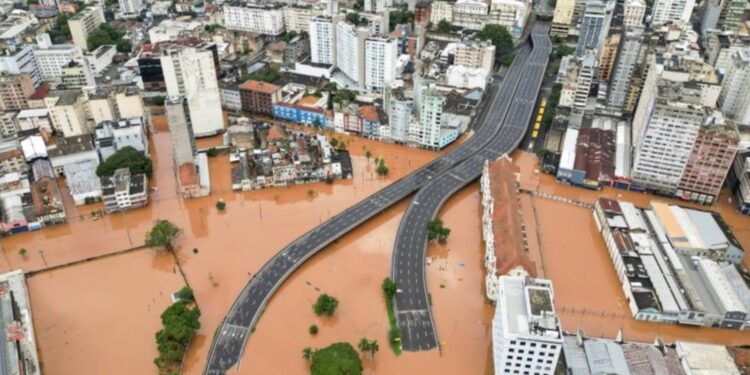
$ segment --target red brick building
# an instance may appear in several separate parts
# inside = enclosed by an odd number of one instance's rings
[[[268,115],[272,116],[273,104],[281,100],[281,92],[280,87],[266,82],[252,80],[248,80],[240,86],[240,95],[241,107],[243,111]]]

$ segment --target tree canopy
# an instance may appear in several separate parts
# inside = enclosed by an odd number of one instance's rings
[[[339,375],[343,374],[350,375],[357,375],[362,374],[363,369],[361,361],[355,349],[349,343],[342,342],[335,343],[325,348],[317,350],[313,353],[312,358],[311,371],[312,375]]]
[[[145,247],[163,247],[172,252],[172,242],[180,233],[179,227],[167,220],[158,219],[151,230],[146,233]]]
[[[432,219],[427,224],[427,229],[428,239],[431,241],[445,241],[449,235],[451,231],[449,228],[444,227],[442,220],[438,219]]]
[[[290,30],[285,33],[282,38],[283,41],[288,43],[289,42],[297,36],[298,34],[296,31],[292,30]]]
[[[447,33],[451,32],[451,24],[447,20],[443,19],[438,22],[437,27],[437,31],[441,33]]]
[[[408,24],[410,25],[413,24],[414,18],[414,13],[407,10],[396,10],[390,12],[389,17],[389,28],[392,32],[398,24]]]
[[[120,52],[130,52],[131,45],[127,40],[123,39],[124,33],[115,29],[111,25],[104,23],[97,29],[90,33],[87,39],[87,45],[89,50],[92,51],[102,45],[116,45],[117,50]]]
[[[387,299],[391,299],[394,297],[397,290],[397,285],[390,277],[386,277],[383,281],[381,285],[381,287]]]
[[[332,316],[337,308],[339,302],[336,298],[324,293],[319,296],[317,300],[314,304],[313,309],[316,315],[323,315]]]
[[[122,168],[128,168],[131,174],[138,174],[142,173],[149,177],[151,176],[152,170],[152,161],[142,152],[130,146],[126,146],[116,152],[97,166],[96,172],[99,177],[113,175],[116,170]]]
[[[250,78],[253,80],[271,83],[279,79],[281,75],[278,69],[270,68],[262,72],[257,72],[253,74]]]
[[[200,309],[191,301],[185,300],[181,300],[169,306],[162,314],[161,319],[164,328],[156,333],[156,339],[159,356],[153,361],[160,369],[162,373],[166,373],[179,366],[182,361],[187,346],[193,338],[200,327],[200,323],[199,319],[201,315]]]
[[[486,24],[481,31],[476,34],[474,38],[481,40],[489,40],[496,48],[496,54],[501,55],[505,54],[513,48],[513,43],[512,36],[504,26],[493,24]]]

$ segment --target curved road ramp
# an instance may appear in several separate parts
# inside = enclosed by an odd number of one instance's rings
[[[494,81],[489,86],[481,105],[480,113],[474,119],[477,130],[473,136],[453,150],[412,173],[398,180],[321,224],[286,246],[266,263],[250,280],[239,295],[215,333],[211,346],[204,374],[211,375],[223,374],[231,367],[239,362],[249,335],[260,317],[267,302],[282,283],[308,259],[334,241],[391,206],[411,195],[434,179],[441,176],[461,163],[474,157],[489,144],[488,140],[495,140],[502,125],[497,118],[498,106],[502,106],[506,112],[512,96],[505,83],[501,87]],[[519,49],[516,60],[527,59],[530,53],[528,45]],[[501,154],[492,153],[489,157],[496,157]],[[418,268],[423,272],[424,264]]]
[[[420,189],[410,204],[399,225],[392,262],[392,278],[399,286],[394,300],[394,308],[402,336],[402,350],[421,351],[440,347],[431,312],[431,304],[425,281],[425,264],[427,244],[427,222],[436,217],[444,202],[459,190],[478,178],[481,174],[485,161],[495,159],[516,149],[528,130],[551,50],[551,44],[547,35],[548,27],[543,24],[537,24],[532,31],[531,38],[533,49],[530,54],[518,53],[503,83],[499,97],[511,98],[505,102],[500,101],[493,104],[494,110],[486,121],[501,124],[498,131],[492,136],[481,150],[449,170],[434,178]]]

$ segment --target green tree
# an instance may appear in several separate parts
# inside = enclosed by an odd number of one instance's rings
[[[363,369],[361,361],[355,349],[349,343],[342,342],[335,343],[325,348],[317,350],[313,353],[311,368],[311,375],[336,375],[340,374],[353,375],[357,375],[362,374]]]
[[[279,79],[281,75],[278,69],[274,68],[270,68],[262,72],[258,72],[249,77],[253,80],[271,83]]]
[[[194,338],[195,334],[200,327],[200,320],[201,313],[199,308],[191,301],[181,300],[169,306],[162,314],[161,317],[163,328],[155,334],[159,356],[153,361],[163,372],[178,367],[181,362],[188,344]]]
[[[336,298],[324,293],[319,296],[316,301],[313,305],[313,309],[316,315],[323,315],[332,316],[334,313],[339,303],[339,302]]]
[[[501,57],[499,60],[500,65],[508,67],[510,66],[515,58],[516,54],[514,53],[510,53],[512,54],[507,54]]]
[[[25,257],[27,254],[27,249],[25,248],[20,248],[19,251],[19,255],[22,255],[20,256]]]
[[[290,30],[283,35],[282,40],[287,43],[288,43],[298,35],[298,34],[296,31],[292,30]]]
[[[552,54],[553,52],[553,57],[559,59],[565,56],[571,55],[575,52],[575,48],[570,47],[563,45],[553,49]]]
[[[152,229],[146,233],[145,247],[162,247],[169,251],[173,251],[173,246],[172,242],[180,235],[180,229],[170,221],[158,219]]]
[[[315,353],[310,347],[306,347],[302,350],[302,354],[303,358],[309,361],[312,359]]]
[[[204,30],[210,33],[212,33],[217,30],[223,28],[223,26],[219,24],[213,23],[215,24],[209,24],[204,26]]]
[[[414,20],[414,13],[407,10],[396,10],[390,12],[389,17],[389,27],[390,31],[393,31],[397,25],[403,24],[407,24],[412,25]]]
[[[99,177],[113,175],[116,170],[122,168],[128,168],[131,174],[138,174],[143,173],[150,177],[152,172],[152,161],[142,152],[130,146],[126,146],[116,152],[97,166],[96,172]]]
[[[438,219],[432,219],[427,224],[427,229],[428,239],[431,241],[435,241],[444,242],[448,237],[451,231],[449,228],[444,227],[442,220]]]
[[[338,146],[339,140],[337,138],[333,138],[333,136],[329,141],[330,145],[335,148]]]
[[[361,338],[361,339],[358,345],[359,348],[362,353],[370,353],[370,355],[374,357],[375,353],[380,350],[379,349],[379,344],[378,346],[377,340],[369,340],[366,338]]]
[[[222,200],[218,200],[216,204],[216,208],[220,211],[224,211],[226,208],[226,203]]]
[[[346,21],[347,21],[355,25],[359,25],[361,21],[360,14],[357,12],[351,12],[346,14]]]
[[[437,29],[437,31],[441,33],[450,33],[451,31],[451,24],[447,20],[443,19],[438,22]]]
[[[385,176],[388,175],[389,171],[389,169],[385,164],[384,160],[381,158],[378,163],[378,165],[376,169],[376,173],[381,176]]]
[[[176,293],[177,298],[181,300],[189,301],[191,302],[195,302],[194,294],[192,289],[188,286],[185,286]]]
[[[383,281],[381,285],[381,289],[382,289],[385,296],[388,300],[391,300],[395,295],[397,291],[397,285],[390,277],[386,277]]]
[[[320,120],[321,119],[315,118],[312,123],[313,126],[317,128],[319,128],[323,125],[322,124]]]
[[[316,335],[318,332],[318,326],[314,324],[313,324],[309,326],[308,332],[312,335]]]
[[[366,159],[369,161],[372,156],[372,154],[370,150],[368,150],[370,149],[366,150],[365,155]]]
[[[476,34],[474,38],[481,40],[489,40],[496,48],[496,55],[504,55],[513,49],[513,40],[511,35],[505,27],[497,24],[486,24],[481,31]]]

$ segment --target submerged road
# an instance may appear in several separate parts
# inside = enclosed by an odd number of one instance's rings
[[[551,50],[551,44],[548,37],[548,25],[538,23],[531,32],[533,48],[530,54],[519,53],[506,76],[501,94],[507,96],[507,103],[500,103],[486,121],[502,124],[500,129],[484,148],[449,170],[434,178],[420,189],[410,204],[399,226],[392,263],[392,279],[399,285],[394,301],[394,308],[401,332],[402,348],[408,351],[419,351],[432,349],[439,346],[437,335],[431,312],[431,303],[425,281],[425,265],[427,242],[427,222],[436,217],[444,202],[459,190],[480,176],[485,162],[511,152],[518,146],[528,129]]]
[[[479,113],[475,118],[477,130],[473,136],[450,152],[395,182],[328,220],[305,234],[284,248],[272,258],[255,274],[241,292],[215,333],[211,346],[204,374],[211,375],[223,374],[231,367],[238,363],[249,335],[260,317],[266,304],[279,286],[287,279],[289,275],[313,255],[334,241],[384,210],[409,196],[436,177],[482,150],[498,133],[501,124],[497,119],[498,113],[507,111],[513,92],[506,83],[508,75],[502,85],[494,81],[489,85]],[[516,60],[524,60],[528,57],[530,49],[527,45],[519,49]]]

